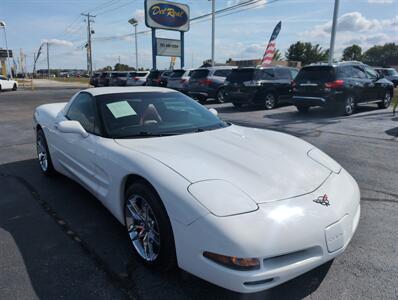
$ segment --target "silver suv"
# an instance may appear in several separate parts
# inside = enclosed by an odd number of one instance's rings
[[[227,66],[222,66],[218,67],[214,67],[204,68],[197,69],[192,71],[189,82],[188,87],[188,94],[192,97],[202,102],[206,102],[210,98],[214,99],[221,103],[224,102],[224,83],[227,76],[231,73],[232,69],[234,69],[237,67]]]

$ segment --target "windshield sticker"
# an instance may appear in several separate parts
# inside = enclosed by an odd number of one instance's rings
[[[107,104],[106,105],[116,119],[128,116],[132,116],[137,115],[137,114],[127,101],[118,101],[120,102],[115,102]]]

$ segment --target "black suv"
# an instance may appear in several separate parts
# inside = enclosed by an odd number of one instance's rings
[[[323,106],[332,108],[336,108],[346,115],[350,115],[355,111],[357,103],[362,103],[377,102],[379,108],[386,108],[390,105],[393,94],[393,84],[388,80],[379,75],[375,70],[367,65],[357,62],[344,62],[332,65],[324,64],[316,64],[304,67],[301,69],[293,83],[293,103],[300,112],[307,112],[311,106]]]
[[[228,102],[232,102],[235,107],[240,107],[244,105],[260,105],[267,109],[272,109],[280,102],[291,102],[292,93],[291,86],[292,81],[298,73],[297,69],[286,67],[276,67],[256,68],[248,68],[234,69],[225,81],[224,92],[224,99]]]
[[[146,85],[149,86],[159,86],[163,87],[167,85],[167,81],[166,76],[167,76],[173,71],[167,70],[151,70],[149,74],[146,79]]]

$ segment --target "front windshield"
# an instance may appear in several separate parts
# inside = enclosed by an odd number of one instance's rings
[[[158,136],[173,135],[217,129],[228,126],[228,124],[222,121],[197,102],[186,96],[177,92],[163,93],[165,92],[146,92],[142,93],[122,93],[101,95],[96,97],[105,131],[110,138],[126,138]]]

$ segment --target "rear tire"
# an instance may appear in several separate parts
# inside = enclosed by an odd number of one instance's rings
[[[18,85],[14,84],[12,90],[13,91],[17,91],[17,86]]]
[[[355,112],[356,108],[356,103],[354,97],[350,95],[348,95],[345,99],[343,103],[343,104],[342,108],[344,115],[349,116],[353,114]]]
[[[267,93],[265,96],[264,102],[264,106],[266,110],[269,110],[275,108],[277,101],[276,96],[272,93]]]
[[[225,93],[224,95],[225,91],[224,88],[221,87],[217,92],[216,97],[216,101],[219,103],[224,103],[225,101]]]
[[[391,103],[392,98],[391,93],[390,91],[386,91],[383,101],[382,101],[378,103],[377,104],[380,109],[385,109],[389,107]]]
[[[125,195],[125,222],[127,234],[131,242],[132,247],[135,253],[142,262],[149,267],[158,269],[164,271],[170,270],[176,268],[176,257],[175,244],[171,224],[169,218],[161,200],[155,190],[149,184],[141,180],[130,185],[127,189]]]
[[[37,155],[39,162],[40,168],[42,172],[45,176],[51,177],[52,176],[56,173],[54,168],[52,162],[51,156],[49,151],[48,146],[44,133],[42,129],[38,129],[37,131],[36,138],[36,143]]]
[[[297,105],[296,106],[296,107],[299,113],[308,113],[308,112],[310,108],[309,106]]]

